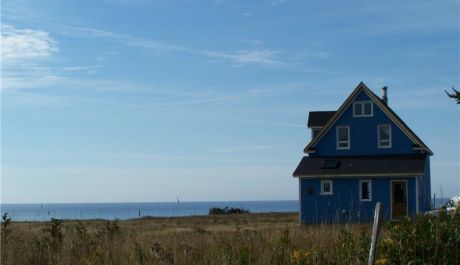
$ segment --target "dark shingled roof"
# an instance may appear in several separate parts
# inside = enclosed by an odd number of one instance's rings
[[[323,127],[335,113],[337,111],[311,111],[313,112],[309,112],[308,123],[308,127]]]
[[[368,177],[389,176],[420,176],[425,174],[426,154],[417,154],[413,155],[391,155],[369,156],[326,157],[303,157],[293,174],[294,177],[353,177],[364,176]]]

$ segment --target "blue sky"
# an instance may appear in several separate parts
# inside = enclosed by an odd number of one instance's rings
[[[389,104],[436,154],[432,159],[432,191],[438,195],[450,196],[460,193],[460,108],[443,93],[446,88],[459,87],[459,1],[238,1],[135,1],[114,0],[98,1],[23,1],[3,0],[1,8],[2,52],[2,125],[2,201],[11,203],[56,202],[175,201],[177,196],[183,201],[296,199],[298,195],[297,181],[292,174],[310,137],[305,125],[309,110],[336,110],[361,80],[378,94],[383,85],[389,86]]]

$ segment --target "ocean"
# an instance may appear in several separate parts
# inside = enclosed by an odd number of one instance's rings
[[[231,201],[209,202],[156,202],[134,203],[76,203],[56,204],[52,203],[40,204],[1,204],[1,214],[8,213],[8,216],[14,221],[48,221],[52,218],[61,219],[80,219],[84,220],[93,219],[102,219],[111,220],[118,219],[123,220],[143,217],[147,216],[158,217],[171,217],[201,215],[207,215],[210,208],[215,207],[228,207],[248,209],[251,213],[272,212],[291,212],[298,211],[299,204],[297,200],[288,200],[284,201]]]

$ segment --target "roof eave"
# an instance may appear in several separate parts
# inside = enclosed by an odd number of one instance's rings
[[[305,149],[304,148],[304,153],[311,154],[311,153],[315,153],[317,151],[314,149],[307,149],[309,150]]]
[[[416,147],[412,149],[415,151],[420,151],[425,152],[431,156],[433,155],[433,153],[430,149],[426,147],[427,148],[423,147]]]
[[[302,178],[313,178],[317,179],[322,178],[345,178],[343,177],[356,178],[367,177],[371,178],[376,177],[417,177],[422,176],[425,174],[423,173],[417,172],[419,173],[389,173],[369,174],[334,174],[314,175],[293,175],[293,177]]]

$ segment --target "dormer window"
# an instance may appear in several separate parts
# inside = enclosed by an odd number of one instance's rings
[[[357,101],[353,103],[353,117],[372,117],[373,115],[373,102],[371,101]]]
[[[337,126],[337,149],[350,149],[350,127],[348,126]]]

